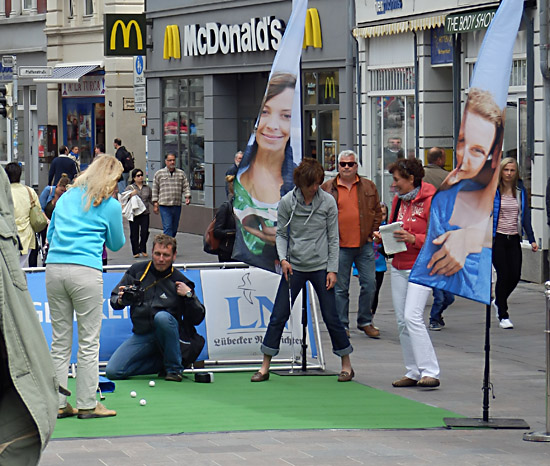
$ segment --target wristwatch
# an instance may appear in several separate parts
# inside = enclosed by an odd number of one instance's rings
[[[185,295],[185,297],[190,298],[192,298],[193,294],[192,290],[189,290]]]

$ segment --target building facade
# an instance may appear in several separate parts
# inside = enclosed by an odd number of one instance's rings
[[[165,0],[146,3],[146,14],[152,46],[147,52],[147,126],[149,179],[162,166],[166,152],[176,152],[178,167],[186,171],[192,190],[191,206],[184,208],[179,230],[201,234],[213,216],[213,210],[226,199],[224,173],[232,165],[234,154],[245,147],[254,127],[273,60],[291,11],[292,1],[240,1]],[[303,154],[318,158],[329,172],[335,171],[335,155],[342,149],[355,145],[353,83],[355,70],[352,55],[354,41],[350,34],[354,10],[352,1],[313,0],[308,3],[310,19],[320,23],[318,42],[307,46],[302,54],[303,132]]]
[[[421,0],[413,1],[394,1],[356,2],[357,27],[353,31],[359,43],[360,93],[362,120],[360,139],[363,148],[369,155],[370,163],[365,170],[376,182],[385,202],[391,202],[391,177],[386,168],[398,149],[405,156],[420,158],[424,162],[429,147],[438,146],[446,149],[448,170],[455,166],[454,147],[474,65],[487,28],[499,4],[493,1]],[[549,167],[545,156],[546,149],[544,80],[540,67],[540,38],[533,32],[539,30],[539,12],[535,2],[526,2],[521,26],[515,45],[506,116],[503,155],[517,158],[521,176],[530,194],[535,235],[543,251],[534,255],[525,243],[522,278],[539,282],[546,279],[548,267],[548,232],[544,200]]]

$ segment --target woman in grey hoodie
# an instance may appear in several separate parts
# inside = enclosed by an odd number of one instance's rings
[[[295,188],[284,196],[279,203],[276,238],[276,247],[283,273],[277,293],[271,317],[261,348],[264,355],[262,366],[252,377],[251,382],[261,382],[269,379],[269,368],[272,357],[278,354],[281,339],[284,327],[290,316],[289,287],[290,286],[292,305],[306,281],[310,281],[318,296],[322,315],[331,339],[334,354],[342,358],[342,369],[338,378],[339,382],[351,381],[354,375],[349,356],[353,349],[336,312],[334,288],[338,269],[339,238],[338,231],[338,209],[333,197],[319,188],[324,178],[324,171],[319,162],[311,158],[305,158],[294,171]]]

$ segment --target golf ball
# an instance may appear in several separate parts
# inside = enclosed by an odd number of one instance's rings
[[[155,381],[150,381],[149,384],[150,387],[154,387],[155,385]]]
[[[134,398],[138,395],[137,394],[135,391],[131,391],[130,394],[131,397]]]
[[[146,401],[145,399],[141,399],[140,401],[140,405],[143,406],[145,406],[147,402]]]

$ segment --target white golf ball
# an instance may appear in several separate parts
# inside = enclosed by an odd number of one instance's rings
[[[138,395],[137,394],[135,391],[131,391],[130,394],[131,397],[134,398]]]
[[[140,405],[143,406],[145,406],[147,403],[145,399],[141,399],[140,401]]]
[[[154,382],[153,380],[149,382],[149,386],[152,387],[156,386],[155,385],[155,380]]]

